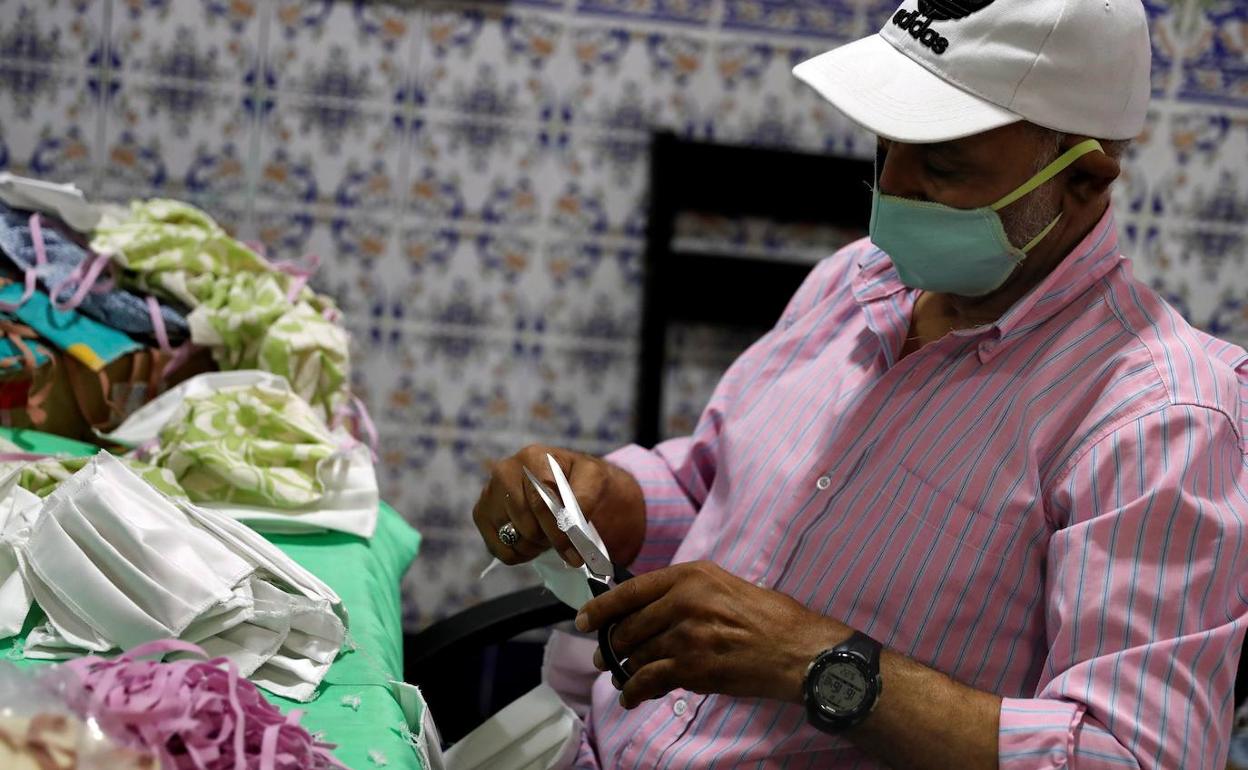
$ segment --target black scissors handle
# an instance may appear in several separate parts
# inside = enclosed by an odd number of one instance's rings
[[[616,624],[612,623],[600,627],[598,634],[599,648],[604,660],[612,673],[615,677],[618,684],[622,685],[631,678],[629,673],[623,668],[627,658],[621,660],[611,646],[611,634]],[[611,586],[605,582],[592,577],[587,580],[592,594],[596,597],[610,590]],[[613,575],[616,584],[632,579],[634,575],[625,568],[616,566]]]

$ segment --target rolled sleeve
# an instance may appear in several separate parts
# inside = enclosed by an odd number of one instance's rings
[[[1234,425],[1223,413],[1197,406],[1169,406],[1114,430],[1074,463],[1051,494],[1056,529],[1049,542],[1046,590],[1048,651],[1034,698],[1002,700],[998,738],[1000,768],[1198,768],[1223,770],[1230,738],[1233,684],[1248,611],[1242,590],[1248,562],[1245,558],[1245,522],[1248,518],[1248,469]]]
[[[702,471],[712,476],[714,471],[713,458],[706,452],[702,470],[694,469],[689,458],[696,441],[691,437],[684,437],[659,444],[653,451],[634,445],[629,445],[608,455],[606,460],[629,472],[641,486],[646,506],[646,534],[642,549],[630,568],[637,572],[649,571],[667,566],[695,520],[696,513],[704,499],[708,481],[701,476]]]

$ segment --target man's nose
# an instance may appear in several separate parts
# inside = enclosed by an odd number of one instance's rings
[[[877,161],[879,178],[877,180],[881,193],[898,197],[917,199],[926,199],[926,194],[922,184],[920,153],[916,146],[899,142],[881,141],[877,156]]]

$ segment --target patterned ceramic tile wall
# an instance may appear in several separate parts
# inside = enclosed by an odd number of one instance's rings
[[[665,126],[692,137],[864,155],[873,141],[793,80],[788,69],[806,56],[879,27],[895,0],[562,0],[392,5],[344,0],[0,0],[0,168],[74,182],[102,198],[172,195],[202,205],[240,236],[259,239],[279,257],[318,253],[324,260],[319,286],[340,298],[355,337],[356,383],[384,434],[384,494],[426,534],[425,550],[407,581],[407,621],[414,627],[517,583],[511,575],[476,581],[484,560],[468,515],[487,462],[534,440],[605,451],[631,436],[649,130]],[[1154,21],[1156,102],[1149,130],[1131,154],[1119,198],[1122,222],[1139,273],[1159,287],[1199,325],[1248,341],[1248,2],[1241,0],[1144,0]],[[680,360],[669,376],[668,430],[689,424],[739,340],[691,330],[674,342]]]

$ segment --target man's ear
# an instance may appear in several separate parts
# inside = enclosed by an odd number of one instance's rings
[[[1111,184],[1117,179],[1121,172],[1119,160],[1102,151],[1093,151],[1079,158],[1070,168],[1070,173],[1067,184],[1067,192],[1081,202],[1086,202],[1098,199],[1106,194]],[[1084,141],[1089,137],[1068,136],[1063,143],[1063,152]]]

